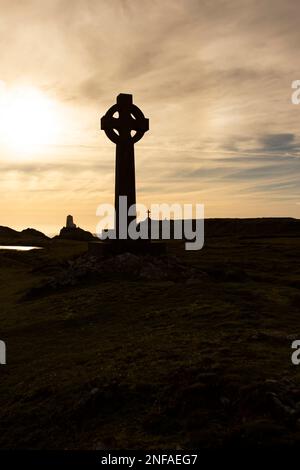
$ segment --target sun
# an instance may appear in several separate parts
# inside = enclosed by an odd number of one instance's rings
[[[1,91],[0,104],[0,137],[2,145],[5,145],[15,157],[24,157],[33,155],[44,150],[46,146],[57,143],[59,131],[59,117],[56,102],[50,98],[44,93],[37,88],[29,87],[19,87],[10,89],[3,88]]]

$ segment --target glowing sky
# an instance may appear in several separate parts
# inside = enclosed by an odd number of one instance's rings
[[[65,222],[65,216],[70,213],[77,224],[94,232],[97,223],[96,208],[102,202],[113,202],[114,186],[114,146],[99,129],[99,120],[120,92],[133,93],[135,102],[150,120],[150,130],[136,147],[137,200],[149,205],[153,202],[181,202],[204,203],[207,217],[300,216],[299,172],[300,168],[300,107],[291,103],[291,81],[300,79],[299,30],[300,3],[296,0],[75,0],[0,0],[0,32],[1,50],[0,73],[0,154],[1,175],[0,196],[0,224],[20,229],[31,226],[49,233],[56,232]],[[8,96],[13,96],[10,108],[4,103]],[[16,113],[15,136],[11,115]],[[37,125],[36,140],[31,124]],[[30,104],[30,92],[35,96]]]

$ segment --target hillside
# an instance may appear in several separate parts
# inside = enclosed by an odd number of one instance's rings
[[[32,228],[28,228],[21,231],[17,231],[8,227],[0,226],[0,244],[7,245],[27,245],[25,244],[31,245],[49,240],[47,236],[41,232]]]
[[[146,257],[142,264],[132,255],[103,262],[86,258],[87,243],[54,240],[39,252],[0,252],[1,337],[7,344],[8,365],[1,367],[1,397],[0,418],[4,431],[0,436],[0,448],[92,449],[238,447],[298,446],[300,442],[300,368],[291,363],[291,341],[300,338],[299,322],[300,308],[300,239],[296,237],[240,238],[210,236],[200,252],[185,252],[181,242],[169,242],[169,258],[158,261]]]

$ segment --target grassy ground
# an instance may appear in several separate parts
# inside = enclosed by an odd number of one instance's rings
[[[184,252],[178,243],[170,243],[170,251],[175,252],[188,264],[200,268],[204,275],[189,282],[89,279],[73,287],[62,289],[30,299],[26,294],[43,279],[56,271],[58,265],[83,253],[87,249],[84,243],[56,242],[39,251],[23,253],[0,252],[0,338],[7,343],[7,366],[0,366],[1,381],[0,394],[1,448],[56,448],[60,449],[131,448],[176,448],[238,446],[296,445],[300,443],[300,367],[291,364],[291,341],[300,338],[300,291],[300,238],[239,239],[211,238],[200,252]]]

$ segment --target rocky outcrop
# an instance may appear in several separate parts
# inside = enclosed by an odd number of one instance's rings
[[[84,280],[92,278],[107,281],[126,279],[149,281],[167,281],[185,283],[190,286],[198,284],[203,280],[208,279],[208,275],[202,271],[196,270],[182,262],[175,256],[168,256],[156,257],[148,255],[146,256],[139,256],[129,253],[124,253],[110,258],[101,259],[85,255],[69,262],[66,266],[58,268],[56,273],[43,281],[37,286],[30,290],[25,297],[29,298],[49,294],[57,289],[74,286],[83,282]]]
[[[78,227],[74,228],[63,227],[60,231],[60,234],[53,238],[58,239],[70,240],[79,241],[91,241],[96,239],[92,234],[91,232],[87,231],[84,230]]]
[[[26,228],[28,229],[24,229],[21,233],[21,237],[29,238],[40,238],[46,240],[47,240],[50,238],[43,233],[35,229],[31,228]]]
[[[8,245],[22,245],[26,244],[30,245],[35,244],[39,244],[42,242],[48,241],[50,239],[45,234],[39,231],[32,228],[28,228],[21,231],[17,231],[8,227],[0,226],[0,244]]]

